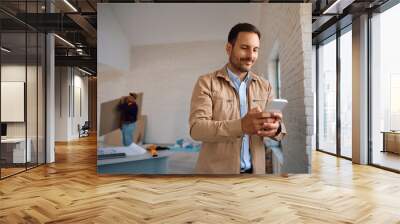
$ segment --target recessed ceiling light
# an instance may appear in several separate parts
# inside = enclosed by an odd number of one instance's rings
[[[89,72],[78,67],[77,66],[78,70],[79,70],[84,73],[89,75],[89,76],[93,75],[93,74]]]
[[[1,47],[1,51],[3,51],[7,53],[10,53],[12,51],[4,47]]]
[[[356,0],[336,0],[325,10],[324,10],[322,14],[342,14],[344,9],[354,2]]]
[[[64,0],[64,1],[73,11],[78,12],[78,10],[69,2],[67,1],[69,0]]]
[[[65,39],[60,36],[56,34],[53,35],[68,45],[74,48],[75,48],[75,45],[74,45]]]

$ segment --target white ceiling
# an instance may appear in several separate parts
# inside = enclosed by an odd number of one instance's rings
[[[167,44],[181,42],[203,41],[214,40],[227,40],[227,36],[231,27],[240,22],[248,22],[257,26],[259,24],[260,12],[260,3],[188,3],[184,4],[180,3],[165,3],[161,4],[149,3],[131,4],[127,3],[107,4],[112,10],[115,18],[119,23],[126,36],[127,40],[134,46],[158,44]]]

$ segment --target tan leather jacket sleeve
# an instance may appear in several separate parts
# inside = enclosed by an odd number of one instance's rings
[[[283,118],[280,124],[280,128],[279,128],[277,133],[272,139],[276,141],[281,141],[286,134],[287,136],[287,132],[283,121]],[[271,85],[269,83],[268,85],[268,90],[269,92],[267,104],[273,100],[274,99],[275,99],[274,93]]]
[[[199,79],[195,85],[192,95],[189,121],[190,129],[190,135],[194,140],[206,142],[212,142],[231,141],[240,137],[243,136],[243,133],[241,125],[241,119],[233,120],[216,121],[212,120],[213,104],[211,96],[210,77],[203,77],[205,76],[199,78]]]

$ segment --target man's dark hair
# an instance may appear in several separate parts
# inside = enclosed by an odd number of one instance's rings
[[[137,97],[137,94],[132,92],[130,92],[129,95],[132,96],[136,101]]]
[[[261,35],[259,30],[254,25],[247,23],[239,23],[237,24],[231,28],[231,29],[228,36],[228,42],[234,45],[235,42],[239,33],[242,32],[250,32],[255,33],[258,35],[259,39],[261,39]]]

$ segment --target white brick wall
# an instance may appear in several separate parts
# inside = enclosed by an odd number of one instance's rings
[[[267,60],[273,60],[279,57],[280,62],[281,82],[281,98],[285,98],[289,101],[289,105],[284,111],[284,121],[288,132],[287,136],[282,143],[284,158],[283,172],[298,173],[310,172],[312,140],[314,129],[313,109],[314,105],[313,99],[314,93],[312,87],[312,68],[311,57],[312,53],[311,32],[311,4],[269,4],[268,7],[262,7],[262,14],[259,28],[262,33],[260,57],[269,59],[264,61],[258,61],[256,70],[268,77],[269,66],[274,64]],[[277,51],[275,46],[278,46]]]

